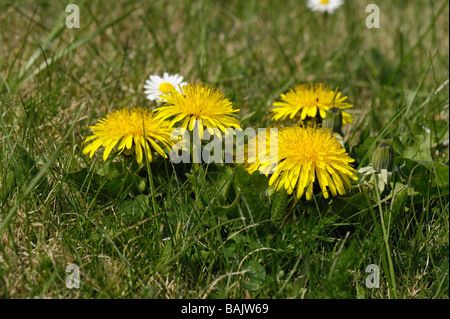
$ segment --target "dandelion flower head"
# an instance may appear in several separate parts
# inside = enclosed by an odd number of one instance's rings
[[[347,98],[337,91],[329,88],[320,83],[316,83],[314,84],[307,85],[305,84],[299,85],[285,94],[280,95],[282,101],[273,103],[274,109],[271,110],[273,120],[277,120],[289,118],[291,119],[296,116],[300,117],[300,120],[304,120],[307,117],[314,117],[318,116],[325,119],[327,110],[331,108],[347,109],[354,105],[344,102]],[[353,122],[351,115],[345,112],[342,112],[343,125]]]
[[[166,153],[158,144],[158,142],[162,144],[169,150],[173,143],[170,139],[171,130],[166,122],[154,118],[153,113],[146,108],[140,107],[131,109],[123,108],[107,115],[106,118],[99,120],[95,125],[90,127],[92,130],[92,134],[86,138],[83,143],[92,142],[83,149],[83,154],[89,154],[91,159],[97,149],[104,146],[103,160],[106,160],[114,147],[118,144],[118,149],[128,155],[135,153],[137,162],[141,163],[144,155],[148,156],[149,163],[152,159],[150,144],[161,156],[167,157]]]
[[[156,118],[165,120],[170,119],[170,127],[181,121],[181,127],[190,131],[194,131],[194,128],[198,129],[199,137],[203,136],[204,129],[218,129],[228,135],[228,128],[240,128],[240,123],[235,117],[239,109],[233,109],[232,104],[223,94],[220,90],[214,88],[206,84],[201,83],[189,83],[183,87],[183,93],[173,90],[161,97],[166,101],[164,105],[156,109]]]
[[[269,180],[269,185],[274,185],[277,191],[284,187],[289,194],[295,193],[296,198],[300,198],[305,194],[306,199],[310,200],[313,195],[313,187],[315,183],[319,186],[325,198],[329,198],[329,190],[333,196],[344,195],[351,187],[351,179],[357,180],[356,172],[349,163],[355,162],[347,153],[331,131],[326,127],[315,125],[296,125],[298,126],[281,128],[278,132],[278,137],[276,141],[278,145],[278,161]],[[257,160],[253,163],[246,163],[245,167],[251,173],[258,170],[264,173],[269,171],[269,166],[275,166],[273,161],[262,163]]]

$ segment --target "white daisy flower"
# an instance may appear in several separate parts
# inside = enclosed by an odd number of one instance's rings
[[[318,11],[323,13],[327,13],[331,14],[332,13],[339,7],[344,3],[344,0],[308,0],[306,6],[312,11]]]
[[[177,74],[171,75],[165,72],[162,77],[155,75],[150,75],[148,80],[145,81],[144,87],[145,91],[144,92],[149,100],[155,100],[160,99],[160,95],[169,93],[173,88],[177,89],[181,94],[179,84],[181,87],[187,84],[186,82],[183,82],[183,77]]]

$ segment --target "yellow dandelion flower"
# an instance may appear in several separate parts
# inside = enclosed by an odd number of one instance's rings
[[[103,160],[106,160],[114,147],[119,143],[118,149],[128,155],[135,152],[138,164],[142,162],[143,155],[147,154],[149,162],[153,161],[149,144],[163,157],[168,157],[163,149],[159,146],[157,142],[161,143],[169,150],[173,143],[170,139],[171,130],[167,122],[155,119],[151,111],[142,107],[130,109],[124,108],[107,115],[106,118],[99,120],[98,123],[90,127],[93,131],[92,135],[87,137],[83,143],[92,142],[83,149],[83,154],[89,154],[91,159],[97,149],[101,146],[105,148],[103,155]]]
[[[200,136],[203,136],[204,128],[209,129],[216,128],[228,135],[226,128],[240,128],[240,123],[235,117],[235,113],[239,111],[238,109],[233,109],[232,104],[220,91],[202,83],[189,83],[183,87],[182,94],[176,90],[171,90],[170,92],[160,96],[162,100],[166,102],[162,107],[156,109],[156,118],[165,120],[171,118],[170,124],[171,128],[175,123],[182,121],[181,127],[193,132],[196,125]]]
[[[277,191],[284,187],[290,195],[295,191],[295,196],[300,199],[304,193],[308,201],[313,197],[313,186],[317,180],[325,198],[329,197],[328,189],[334,197],[338,194],[343,195],[352,188],[350,179],[357,180],[355,170],[348,164],[355,161],[347,153],[330,129],[322,126],[304,125],[283,128],[278,131],[278,136],[274,141],[278,143],[278,152],[276,161],[269,156],[271,160],[264,163],[257,160],[253,163],[246,163],[245,167],[251,173],[258,170],[263,173],[273,172],[269,180],[269,185],[275,185]],[[269,149],[267,145],[273,142],[273,134],[267,134],[266,149]]]
[[[326,113],[328,109],[333,108],[346,109],[352,107],[353,105],[343,102],[348,98],[345,96],[341,96],[341,93],[336,90],[334,91],[328,87],[324,87],[322,83],[315,83],[317,84],[304,85],[299,85],[285,94],[280,95],[282,102],[276,102],[272,105],[277,107],[272,110],[272,116],[273,120],[285,119],[288,117],[291,119],[298,115],[302,121],[307,117],[314,117],[318,115],[322,118],[326,118]],[[342,112],[343,124],[350,124],[353,120],[350,114]]]

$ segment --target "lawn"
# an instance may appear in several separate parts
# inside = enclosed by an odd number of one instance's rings
[[[331,15],[307,9],[306,0],[148,1],[8,1],[0,3],[0,298],[290,298],[449,299],[449,4],[447,0],[347,1]],[[355,171],[371,164],[372,155],[381,142],[393,146],[395,168],[384,190],[371,186],[360,172],[346,195],[325,197],[318,189],[311,200],[274,190],[265,174],[249,174],[241,164],[175,164],[154,152],[152,162],[137,163],[136,157],[115,153],[104,162],[101,149],[91,158],[83,153],[84,139],[92,133],[90,127],[110,113],[124,107],[161,108],[161,103],[147,100],[143,85],[151,74],[181,74],[186,81],[200,81],[218,89],[229,99],[243,128],[263,128],[295,125],[289,121],[273,121],[271,111],[281,95],[299,84],[320,83],[338,89],[353,107],[346,110],[354,118],[341,132]],[[366,7],[373,2],[379,6],[379,28],[368,28]],[[79,28],[68,28],[66,18],[74,12],[65,8],[70,2],[79,5]],[[379,285],[371,286],[374,273],[379,273]],[[69,280],[78,273],[79,282]]]

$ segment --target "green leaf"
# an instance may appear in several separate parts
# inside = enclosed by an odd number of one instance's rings
[[[427,172],[431,169],[432,165],[432,162],[428,161],[419,161],[407,158],[396,158],[395,161],[396,164],[404,175],[403,176],[408,178],[410,175],[413,176],[418,174],[422,174]]]
[[[436,178],[436,182],[437,186],[442,187],[447,187],[448,189],[449,183],[449,167],[446,165],[439,162],[435,162],[434,165],[434,169]]]
[[[105,193],[113,197],[118,197],[125,192],[130,192],[134,194],[141,194],[142,190],[146,188],[146,179],[142,177],[134,175],[133,173],[121,173],[105,184],[100,190]]]
[[[246,288],[252,291],[256,291],[260,289],[264,282],[266,276],[266,272],[264,268],[261,264],[256,261],[249,261],[247,264],[247,268],[249,268],[249,272],[247,274],[248,280],[244,281],[243,283]]]
[[[396,159],[402,175],[403,182],[414,188],[414,190],[425,196],[433,195],[433,197],[446,196],[449,192],[448,184],[449,172],[449,167],[439,162],[421,161],[417,161],[406,158]],[[444,189],[437,189],[442,188]]]
[[[366,194],[364,192],[360,192],[352,191],[352,192],[343,196],[337,196],[330,199],[329,204],[333,206],[335,211],[339,212],[340,215],[346,217],[344,218],[349,218],[350,216],[355,215],[358,211],[365,210],[368,205]]]
[[[238,207],[239,194],[237,194],[237,195],[232,203],[229,205],[224,206],[218,205],[215,207],[211,207],[215,215],[219,216],[226,215],[234,217],[238,217],[237,207]]]
[[[96,173],[91,172],[86,168],[79,170],[79,171],[67,174],[66,177],[70,184],[83,192],[87,192],[86,195],[94,196],[98,193],[103,196],[117,198],[121,196],[125,192],[129,192],[138,195],[145,191],[147,187],[147,182],[146,178],[138,176],[137,173],[130,172],[118,173],[117,175],[110,174],[114,176],[102,176]]]
[[[234,173],[232,168],[227,166],[219,166],[215,165],[211,166],[208,169],[207,177],[209,181],[213,184],[214,194],[216,194],[223,199],[227,199],[229,197],[232,186],[232,177]]]
[[[235,240],[234,239],[226,240],[223,251],[226,258],[232,258],[235,256],[235,252],[237,251],[238,246]]]
[[[255,171],[251,176],[241,165],[235,166],[235,172],[234,185],[237,193],[241,193],[242,202],[241,206],[246,209],[242,209],[244,216],[250,221],[257,222],[269,218],[270,216],[267,193],[268,185],[268,180],[266,176]]]
[[[136,222],[143,219],[148,211],[150,211],[149,204],[149,199],[148,195],[141,194],[137,196],[133,200],[129,199],[122,202],[119,206],[119,214],[125,221]]]
[[[275,191],[272,197],[273,197],[273,201],[271,207],[271,219],[273,224],[279,225],[287,213],[287,209],[292,198],[287,192],[284,188],[283,188],[278,191]]]
[[[403,157],[411,159],[417,161],[431,162],[433,160],[430,153],[431,144],[430,143],[430,139],[423,135],[416,135],[415,138],[415,143],[411,146],[406,148],[406,149],[403,154]]]

